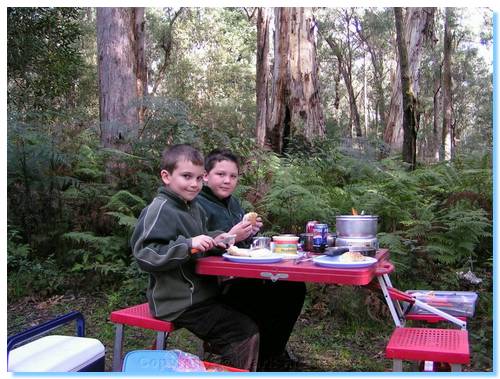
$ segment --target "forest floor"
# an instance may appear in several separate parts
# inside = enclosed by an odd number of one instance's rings
[[[373,318],[373,310],[362,313],[354,318],[348,315],[341,306],[333,310],[321,302],[312,304],[308,295],[304,309],[296,324],[287,349],[300,361],[295,371],[306,372],[382,372],[391,370],[392,362],[385,358],[385,347],[393,329],[392,320],[385,314],[383,319]],[[98,294],[91,294],[53,296],[45,299],[31,297],[19,299],[8,304],[8,336],[17,333],[71,311],[78,310],[84,315],[86,322],[86,336],[99,339],[106,347],[106,371],[111,371],[114,331],[114,326],[109,320],[109,313],[124,306],[115,306],[109,296]],[[154,332],[135,328],[126,328],[124,351],[148,349],[154,344],[155,336]],[[186,330],[178,330],[171,334],[168,341],[168,348],[181,350],[198,355],[201,344],[199,339]],[[57,334],[74,335],[74,325],[67,325],[52,333]],[[464,367],[464,371],[491,371],[491,367],[486,367],[482,364]],[[415,364],[408,363],[404,370],[417,371]],[[360,295],[360,290],[349,290],[348,295]],[[345,291],[336,290],[342,294],[338,298],[346,295]],[[319,291],[329,291],[324,286]]]

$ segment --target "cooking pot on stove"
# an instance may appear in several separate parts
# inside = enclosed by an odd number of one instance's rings
[[[348,237],[375,237],[377,232],[377,226],[378,216],[372,215],[341,215],[336,217],[336,230],[337,238]]]

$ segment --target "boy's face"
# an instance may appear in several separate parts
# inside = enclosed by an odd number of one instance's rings
[[[210,172],[205,173],[204,180],[206,184],[219,199],[224,199],[231,195],[234,191],[238,182],[238,166],[233,162],[228,160],[224,160],[216,163]]]
[[[171,174],[166,170],[161,170],[161,175],[163,183],[179,196],[186,201],[192,201],[200,191],[202,187],[202,183],[204,172],[204,167],[200,165],[196,165],[189,161],[185,160],[180,160],[177,164],[175,168]]]

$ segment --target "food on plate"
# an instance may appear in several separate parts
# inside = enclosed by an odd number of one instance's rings
[[[339,261],[342,262],[348,263],[365,261],[366,259],[366,257],[360,253],[358,252],[346,252],[340,256]]]
[[[250,222],[253,225],[255,225],[257,221],[258,214],[255,212],[249,212],[244,215],[243,220],[244,221]]]
[[[233,245],[228,248],[227,251],[229,254],[235,256],[252,257],[254,258],[267,256],[271,254],[270,250],[264,248],[252,250],[239,248],[238,247]]]

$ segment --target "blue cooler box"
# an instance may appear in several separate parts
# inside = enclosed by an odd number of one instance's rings
[[[96,339],[84,337],[85,331],[84,317],[78,312],[72,312],[8,338],[7,348],[8,372],[82,372],[88,371],[97,372],[104,372],[105,356],[105,349],[102,343]],[[76,321],[76,330],[77,336],[50,335],[40,338],[36,338],[60,326],[74,320]],[[23,343],[23,345],[15,347]]]

